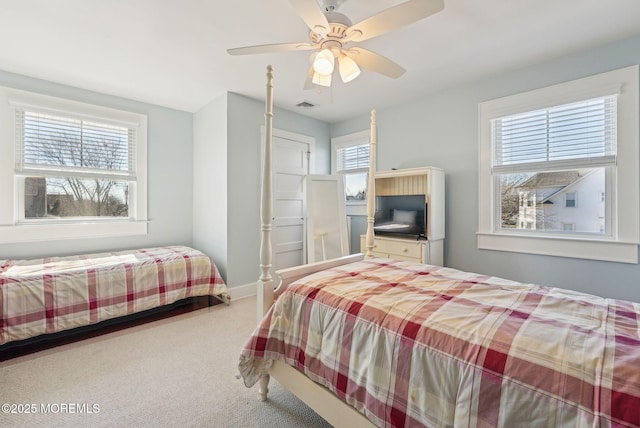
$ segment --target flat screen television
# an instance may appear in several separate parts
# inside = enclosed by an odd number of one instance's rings
[[[426,239],[427,208],[425,195],[395,195],[393,196],[376,196],[376,208],[374,220],[374,230],[375,234],[388,235],[395,235],[399,237],[410,237],[418,239],[422,238]]]

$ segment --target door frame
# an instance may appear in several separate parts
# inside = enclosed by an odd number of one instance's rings
[[[316,139],[315,137],[275,128],[272,128],[272,137],[275,137],[303,144],[307,144],[309,149],[309,154],[307,160],[307,175],[314,174],[315,172],[315,167],[314,162]],[[307,217],[305,211],[304,215],[303,228],[303,250],[303,264],[306,263],[307,257]],[[265,126],[261,125],[260,129],[261,135],[261,165],[264,165],[264,145],[263,143],[266,137]],[[276,192],[273,189],[272,194],[272,207],[274,202]],[[271,251],[274,255],[274,241],[272,238],[271,243]],[[271,218],[272,226],[275,217],[275,216]],[[276,265],[273,260],[275,257],[272,256],[272,264]],[[262,179],[262,174],[260,174],[260,182]],[[306,196],[306,185],[304,191]],[[274,163],[273,158],[272,160],[272,166]],[[272,172],[272,180],[273,178],[273,171]]]

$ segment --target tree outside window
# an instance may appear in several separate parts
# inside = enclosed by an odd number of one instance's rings
[[[39,112],[18,111],[21,134],[20,145],[22,157],[19,167],[24,173],[24,220],[81,217],[129,217],[129,178],[132,169],[130,152],[131,140],[136,137],[131,130],[125,127],[99,123]]]

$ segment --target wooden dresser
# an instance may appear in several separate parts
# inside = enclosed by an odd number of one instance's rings
[[[426,239],[404,238],[386,235],[375,235],[373,252],[375,257],[386,257],[404,260],[411,260],[434,265],[444,265],[445,213],[444,209],[445,185],[444,172],[441,168],[427,167],[377,172],[375,179],[375,192],[377,196],[410,195],[425,195],[427,210]],[[365,236],[361,235],[361,251],[366,253],[366,243]]]

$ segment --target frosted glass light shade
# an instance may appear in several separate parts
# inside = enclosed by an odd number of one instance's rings
[[[328,49],[324,49],[317,54],[313,62],[313,67],[316,73],[323,75],[329,75],[333,72],[334,66],[334,58],[332,52]]]
[[[329,87],[331,86],[331,82],[332,76],[331,74],[327,74],[325,75],[314,72],[312,79],[312,83],[318,85]]]
[[[344,55],[339,58],[339,71],[343,82],[347,83],[355,79],[360,74],[360,70],[358,66],[354,60]]]

